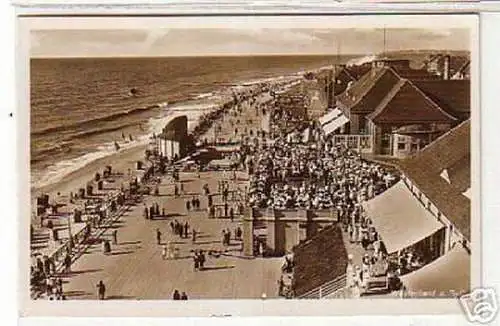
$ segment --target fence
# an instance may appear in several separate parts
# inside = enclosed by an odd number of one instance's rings
[[[333,141],[335,145],[340,144],[346,145],[349,149],[354,149],[361,153],[372,153],[373,151],[372,135],[333,135]]]
[[[319,299],[334,295],[336,292],[344,290],[346,286],[347,282],[346,283],[347,277],[345,273],[331,281],[327,282],[316,288],[299,296],[300,299]]]

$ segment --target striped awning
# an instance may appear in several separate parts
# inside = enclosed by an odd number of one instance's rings
[[[325,125],[323,126],[323,130],[326,136],[327,135],[328,135],[335,131],[341,127],[348,122],[349,122],[349,119],[344,115],[342,114],[336,117],[336,118]]]
[[[330,122],[342,114],[342,110],[341,112],[340,110],[336,108],[319,118],[319,121],[322,126]]]

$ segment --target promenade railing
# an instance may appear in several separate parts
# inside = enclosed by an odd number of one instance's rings
[[[336,292],[344,290],[347,284],[347,278],[346,274],[343,274],[334,279],[323,284],[297,297],[300,299],[319,299],[334,295]]]

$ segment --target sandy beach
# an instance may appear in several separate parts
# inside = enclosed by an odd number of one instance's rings
[[[233,231],[242,226],[242,215],[237,214],[234,218],[209,218],[206,209],[209,205],[207,199],[202,193],[203,185],[207,185],[215,195],[214,203],[219,211],[224,206],[221,196],[217,196],[219,180],[229,181],[230,206],[236,210],[244,201],[243,194],[249,178],[241,171],[236,173],[236,179],[230,181],[228,173],[211,171],[202,173],[180,172],[180,181],[184,189],[180,196],[174,196],[174,184],[169,176],[162,177],[158,185],[159,196],[144,196],[139,204],[130,206],[108,226],[100,227],[99,239],[112,239],[112,231],[117,229],[119,241],[113,246],[111,255],[103,255],[100,243],[91,244],[79,253],[72,266],[72,273],[64,276],[65,290],[68,299],[94,299],[94,292],[89,285],[103,279],[110,289],[109,298],[118,299],[166,299],[177,286],[184,286],[193,298],[259,298],[263,292],[270,297],[277,297],[275,281],[279,276],[281,259],[250,259],[242,254],[242,240],[234,240],[230,246],[221,245],[221,229]],[[144,160],[144,153],[147,146],[137,146],[95,161],[81,169],[65,177],[63,181],[36,190],[36,193],[46,193],[53,196],[75,193],[107,165],[111,165],[113,170],[127,174],[129,169],[134,172],[137,160]],[[255,115],[257,106],[272,99],[266,91],[254,97],[255,101],[251,104],[245,101],[239,105],[242,111],[237,119],[229,114],[223,116],[205,131],[204,135],[213,135],[216,127],[220,138],[230,139],[235,127],[250,133],[261,129],[264,115]],[[227,252],[219,257],[208,258],[206,271],[200,274],[191,268],[192,251],[198,249]],[[169,223],[175,220],[190,224],[190,230],[197,230],[199,240],[177,240],[170,230]],[[155,241],[155,230],[162,230],[162,245],[172,241],[180,251],[181,258],[171,261],[163,261],[160,255],[161,249]],[[159,205],[166,214],[149,220],[144,218],[143,209],[151,205]],[[201,208],[197,210],[186,210],[186,203],[196,197],[201,200]],[[207,286],[216,282],[220,287]],[[253,280],[241,284],[242,279]],[[134,273],[122,272],[133,269]]]

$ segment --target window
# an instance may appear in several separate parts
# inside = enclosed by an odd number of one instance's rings
[[[406,148],[406,143],[398,143],[398,150],[405,150]]]

